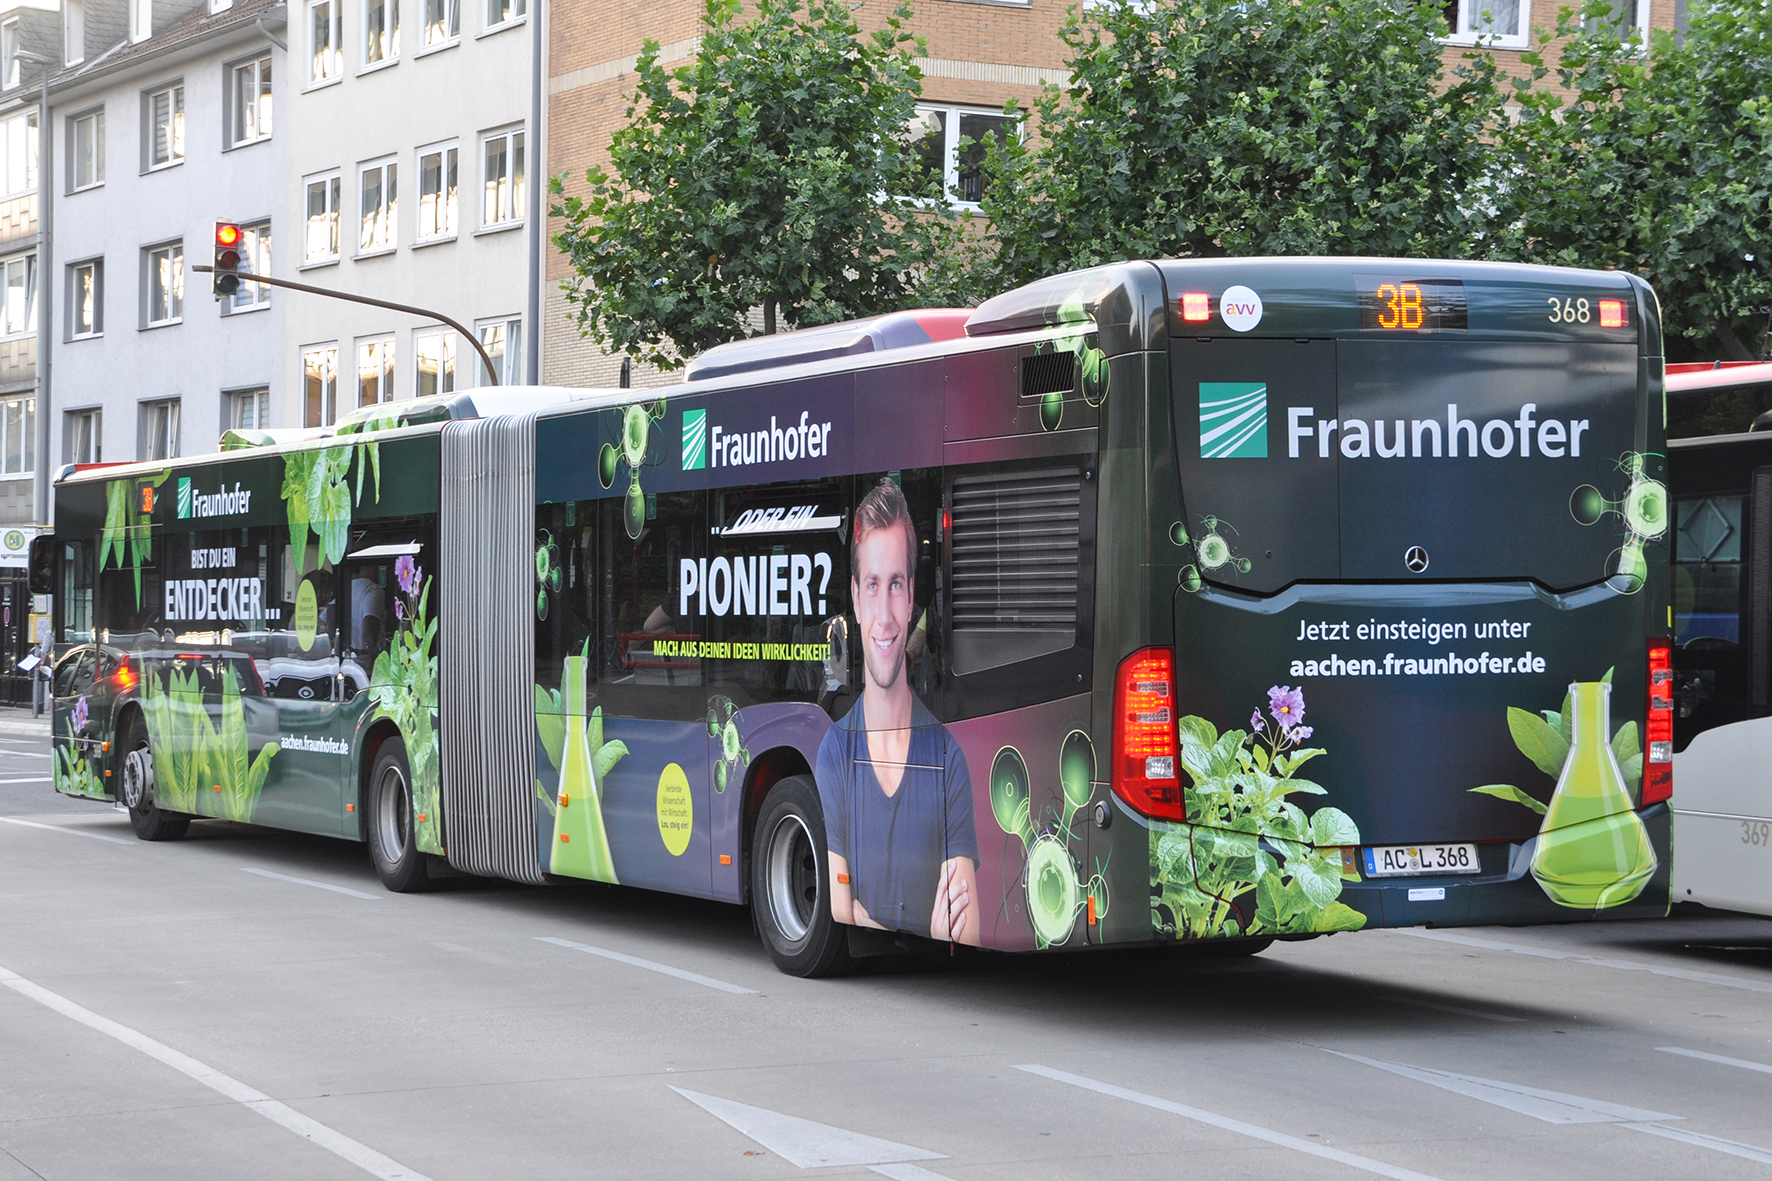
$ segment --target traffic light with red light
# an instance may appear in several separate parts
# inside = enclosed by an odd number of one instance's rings
[[[216,298],[231,298],[239,288],[241,280],[238,275],[241,259],[242,231],[236,223],[216,222],[215,229],[212,292]]]

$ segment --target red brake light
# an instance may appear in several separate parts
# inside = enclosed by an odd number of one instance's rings
[[[1622,328],[1628,326],[1628,316],[1624,300],[1602,299],[1598,301],[1600,327],[1605,328]]]
[[[1668,800],[1672,793],[1673,699],[1673,671],[1671,665],[1671,649],[1666,640],[1653,640],[1648,651],[1648,705],[1645,760],[1641,791],[1641,807]]]
[[[1209,295],[1204,292],[1188,292],[1181,296],[1182,319],[1187,322],[1205,322],[1210,320],[1210,304]]]
[[[120,661],[113,678],[119,690],[127,692],[134,688],[138,679],[126,655]]]
[[[1174,707],[1174,655],[1169,648],[1149,648],[1134,653],[1121,662],[1116,679],[1112,767],[1112,786],[1115,793],[1136,812],[1159,819],[1178,821],[1186,820],[1178,762],[1178,740]]]

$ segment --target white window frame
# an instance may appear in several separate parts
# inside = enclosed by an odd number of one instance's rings
[[[173,240],[141,248],[143,263],[141,313],[143,330],[177,325],[183,322],[185,286],[185,254],[182,240]],[[167,316],[158,319],[154,318],[155,305],[161,268],[160,258],[164,255],[170,265],[171,285],[165,292]]]
[[[461,0],[420,0],[421,23],[420,28],[421,48],[417,51],[419,55],[448,48],[459,44],[461,36]],[[441,21],[432,21],[434,12],[442,16]]]
[[[480,226],[482,230],[501,230],[522,226],[526,214],[528,157],[526,127],[519,125],[484,133],[479,137],[479,146],[481,211]],[[509,190],[509,217],[488,217],[489,207],[496,204],[502,209],[505,203],[503,197],[494,197],[491,190],[495,182],[489,174],[487,149],[501,140],[504,144],[506,174],[501,183]],[[521,175],[516,175],[516,163],[521,152]]]
[[[26,195],[36,191],[39,178],[39,137],[37,113],[34,109],[13,115],[0,122],[0,152],[4,153],[3,167],[0,171],[0,197],[9,198]]]
[[[34,395],[14,395],[0,399],[0,479],[27,478],[34,474],[36,433],[35,418],[37,401]]]
[[[523,322],[520,314],[483,319],[476,322],[475,329],[481,344],[498,368],[497,376],[499,385],[524,385],[523,349],[526,343],[523,334]],[[473,367],[477,386],[488,386],[485,363],[475,353]]]
[[[181,451],[180,442],[182,410],[182,400],[177,397],[145,400],[138,404],[138,421],[137,460],[146,461],[179,458]],[[160,428],[164,428],[164,450],[157,447]]]
[[[962,199],[959,151],[962,118],[969,116],[978,116],[1002,119],[1003,109],[959,104],[933,103],[918,103],[915,108],[919,115],[926,113],[939,113],[945,116],[942,133],[942,191],[954,205],[966,209],[978,209],[980,201]],[[1019,138],[1026,135],[1026,119],[1016,123],[1016,133]]]
[[[390,253],[398,248],[398,184],[397,157],[386,157],[375,161],[360,163],[357,167],[359,216],[356,223],[357,232],[355,257],[362,258]],[[376,176],[378,198],[373,214],[367,203],[369,194],[364,180],[372,174]]]
[[[129,22],[129,42],[136,43],[147,41],[152,36],[152,0],[129,0],[128,10]]]
[[[76,113],[68,118],[68,157],[69,193],[80,192],[99,187],[105,183],[105,108],[101,105]],[[82,127],[90,128],[88,135],[92,143],[92,173],[82,182],[80,173]]]
[[[38,293],[37,256],[33,253],[16,255],[0,261],[0,339],[10,340],[32,336],[36,334]],[[24,274],[22,307],[15,318],[12,294],[15,278],[21,270]]]
[[[361,63],[358,73],[367,73],[397,64],[400,59],[400,0],[360,0],[361,16],[359,23]],[[386,48],[381,58],[371,60],[372,43],[369,25],[371,5],[379,2],[384,19],[391,18],[391,27],[385,30]]]
[[[356,393],[355,406],[358,408],[395,401],[400,398],[396,378],[396,363],[397,359],[396,338],[392,333],[369,337],[357,338],[354,353],[356,361]]]
[[[104,335],[104,261],[102,257],[76,261],[67,265],[67,312],[68,340],[73,341],[99,338]],[[82,330],[81,317],[76,314],[76,301],[83,293],[82,272],[90,272],[93,291],[92,323],[89,328]]]
[[[268,430],[269,410],[268,401],[269,391],[267,386],[259,386],[223,391],[224,430]],[[242,413],[242,407],[250,407],[252,413],[248,415]],[[241,420],[250,416],[253,422],[247,423]]]
[[[460,191],[459,142],[454,140],[419,148],[416,154],[419,191],[415,244],[429,244],[456,240],[459,232],[460,218]],[[438,161],[437,176],[439,188],[434,195],[427,188],[426,162],[433,159]],[[452,190],[447,182],[452,172],[455,182]],[[440,215],[436,210],[437,206],[445,207]]]
[[[143,173],[158,171],[184,164],[185,155],[185,138],[186,128],[184,83],[181,79],[144,91],[141,95],[143,126]],[[163,95],[167,101],[169,121],[167,128],[167,159],[156,161],[157,134],[159,127],[155,104]]]
[[[1529,47],[1531,24],[1531,0],[1518,0],[1519,14],[1517,28],[1511,32],[1491,32],[1491,26],[1472,28],[1472,14],[1479,6],[1482,0],[1458,0],[1455,27],[1440,40],[1447,45],[1471,46],[1482,45],[1495,48],[1510,48],[1523,49]]]
[[[272,64],[269,52],[229,64],[225,67],[226,91],[224,103],[228,124],[228,147],[232,149],[269,139],[273,132],[273,97],[270,87]],[[243,76],[247,74],[256,94],[250,105],[241,103],[241,87]],[[249,132],[243,129],[250,123]]]
[[[271,223],[268,218],[256,222],[242,224],[240,245],[241,269],[257,274],[271,275],[272,245]],[[220,301],[223,315],[233,315],[265,310],[270,307],[272,288],[268,285],[243,278],[234,294]]]
[[[84,0],[62,0],[62,34],[64,58],[64,67],[76,65],[84,60],[84,39],[85,35]]]
[[[413,331],[413,397],[424,397],[456,392],[459,384],[460,372],[461,343],[459,333],[446,329],[428,328]],[[427,391],[423,386],[427,359],[436,364],[435,388]]]
[[[327,342],[303,347],[301,351],[302,422],[305,427],[329,426],[336,422],[338,415],[337,387],[338,383],[338,346],[336,342]],[[320,405],[318,414],[310,414],[312,398],[310,388],[318,378]]]
[[[12,90],[18,87],[22,81],[20,51],[22,47],[20,19],[15,16],[0,23],[0,89]]]
[[[338,169],[304,178],[303,267],[331,265],[336,264],[341,257],[342,237],[342,221],[340,208],[342,197],[342,174]],[[330,207],[325,215],[330,231],[330,252],[321,253],[313,250],[315,232],[312,204],[315,187],[321,188],[321,196],[329,201]]]
[[[103,426],[103,410],[99,406],[67,410],[64,414],[64,462],[79,464],[102,463]]]
[[[228,10],[232,7],[233,0],[209,0],[209,5],[208,10],[211,15],[215,15]]]
[[[307,45],[306,88],[311,89],[338,83],[343,77],[341,0],[306,0],[304,10]],[[316,17],[322,14],[329,43],[325,48],[316,43]]]
[[[527,18],[528,0],[485,0],[482,14],[483,18],[483,35],[503,30],[524,23]],[[495,16],[495,10],[507,6],[510,10],[510,15],[501,17]]]
[[[1649,38],[1649,12],[1652,0],[1608,0],[1616,10],[1621,4],[1632,3],[1636,8],[1635,19],[1626,27],[1634,34],[1646,51]],[[1583,20],[1591,30],[1594,23]]]

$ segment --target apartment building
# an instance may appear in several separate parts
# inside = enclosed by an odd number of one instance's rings
[[[315,286],[435,310],[473,331],[497,371],[489,375],[461,334],[426,317],[303,295],[289,298],[285,320],[290,343],[281,367],[293,400],[272,410],[279,424],[325,426],[356,407],[489,384],[534,381],[536,319],[530,296],[538,289],[536,155],[531,126],[538,48],[528,0],[303,0],[292,8],[290,130],[291,173],[283,214],[300,232],[289,239],[290,277]]]

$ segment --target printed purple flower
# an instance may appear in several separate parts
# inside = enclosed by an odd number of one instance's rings
[[[416,593],[421,572],[410,555],[403,555],[397,558],[395,565],[395,571],[398,583],[402,593],[409,595]]]
[[[1286,686],[1272,686],[1268,692],[1270,702],[1269,712],[1282,729],[1290,729],[1300,724],[1303,720],[1305,712],[1305,704],[1301,690]]]
[[[395,612],[397,620],[404,620],[404,604],[401,600],[396,600],[395,605]]]
[[[1308,726],[1297,726],[1287,732],[1287,740],[1295,744],[1308,740],[1314,732],[1313,728]]]
[[[71,723],[75,732],[80,733],[84,731],[89,719],[89,706],[86,698],[82,696],[77,701],[72,711]]]
[[[1265,725],[1258,708],[1252,712],[1251,723],[1254,730],[1259,733],[1265,731]]]

